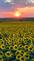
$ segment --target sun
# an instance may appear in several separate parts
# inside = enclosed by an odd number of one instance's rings
[[[19,11],[16,11],[14,15],[17,17],[19,17],[21,15]]]

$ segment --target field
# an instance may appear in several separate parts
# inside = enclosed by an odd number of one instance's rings
[[[11,32],[11,31],[16,33],[17,32],[21,30],[22,32],[23,30],[23,28],[28,31],[28,28],[30,30],[31,28],[34,33],[34,22],[32,21],[26,21],[20,22],[16,21],[18,22],[0,22],[0,31],[3,31],[4,33],[4,30],[7,30]]]
[[[21,21],[23,22],[16,21],[18,22],[14,21],[16,22],[12,21],[14,22],[0,22],[0,61],[34,61],[34,21]]]

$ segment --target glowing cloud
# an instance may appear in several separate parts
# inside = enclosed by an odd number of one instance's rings
[[[34,0],[30,0],[32,1],[33,4],[34,2]]]

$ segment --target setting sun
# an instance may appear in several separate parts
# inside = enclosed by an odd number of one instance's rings
[[[16,11],[14,15],[17,17],[19,17],[21,15],[19,11]]]

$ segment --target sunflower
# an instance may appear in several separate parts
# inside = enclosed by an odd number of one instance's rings
[[[5,45],[3,44],[1,44],[0,47],[0,49],[5,49]]]
[[[13,48],[14,50],[18,50],[18,46],[16,45],[14,45]]]
[[[19,53],[16,57],[16,59],[20,61],[21,56],[20,55]]]
[[[31,52],[34,50],[34,46],[30,45],[29,44],[28,50]]]
[[[34,58],[31,60],[34,61]]]
[[[25,60],[24,56],[21,56],[20,59],[20,61],[25,61]]]
[[[0,58],[0,61],[4,61],[3,58]]]
[[[4,54],[2,53],[4,52],[0,51],[0,58],[2,58]]]
[[[24,59],[29,59],[30,57],[30,55],[26,52],[24,52],[23,57],[24,55]]]
[[[5,54],[6,57],[12,57],[13,55],[14,54],[10,51],[7,51]]]

